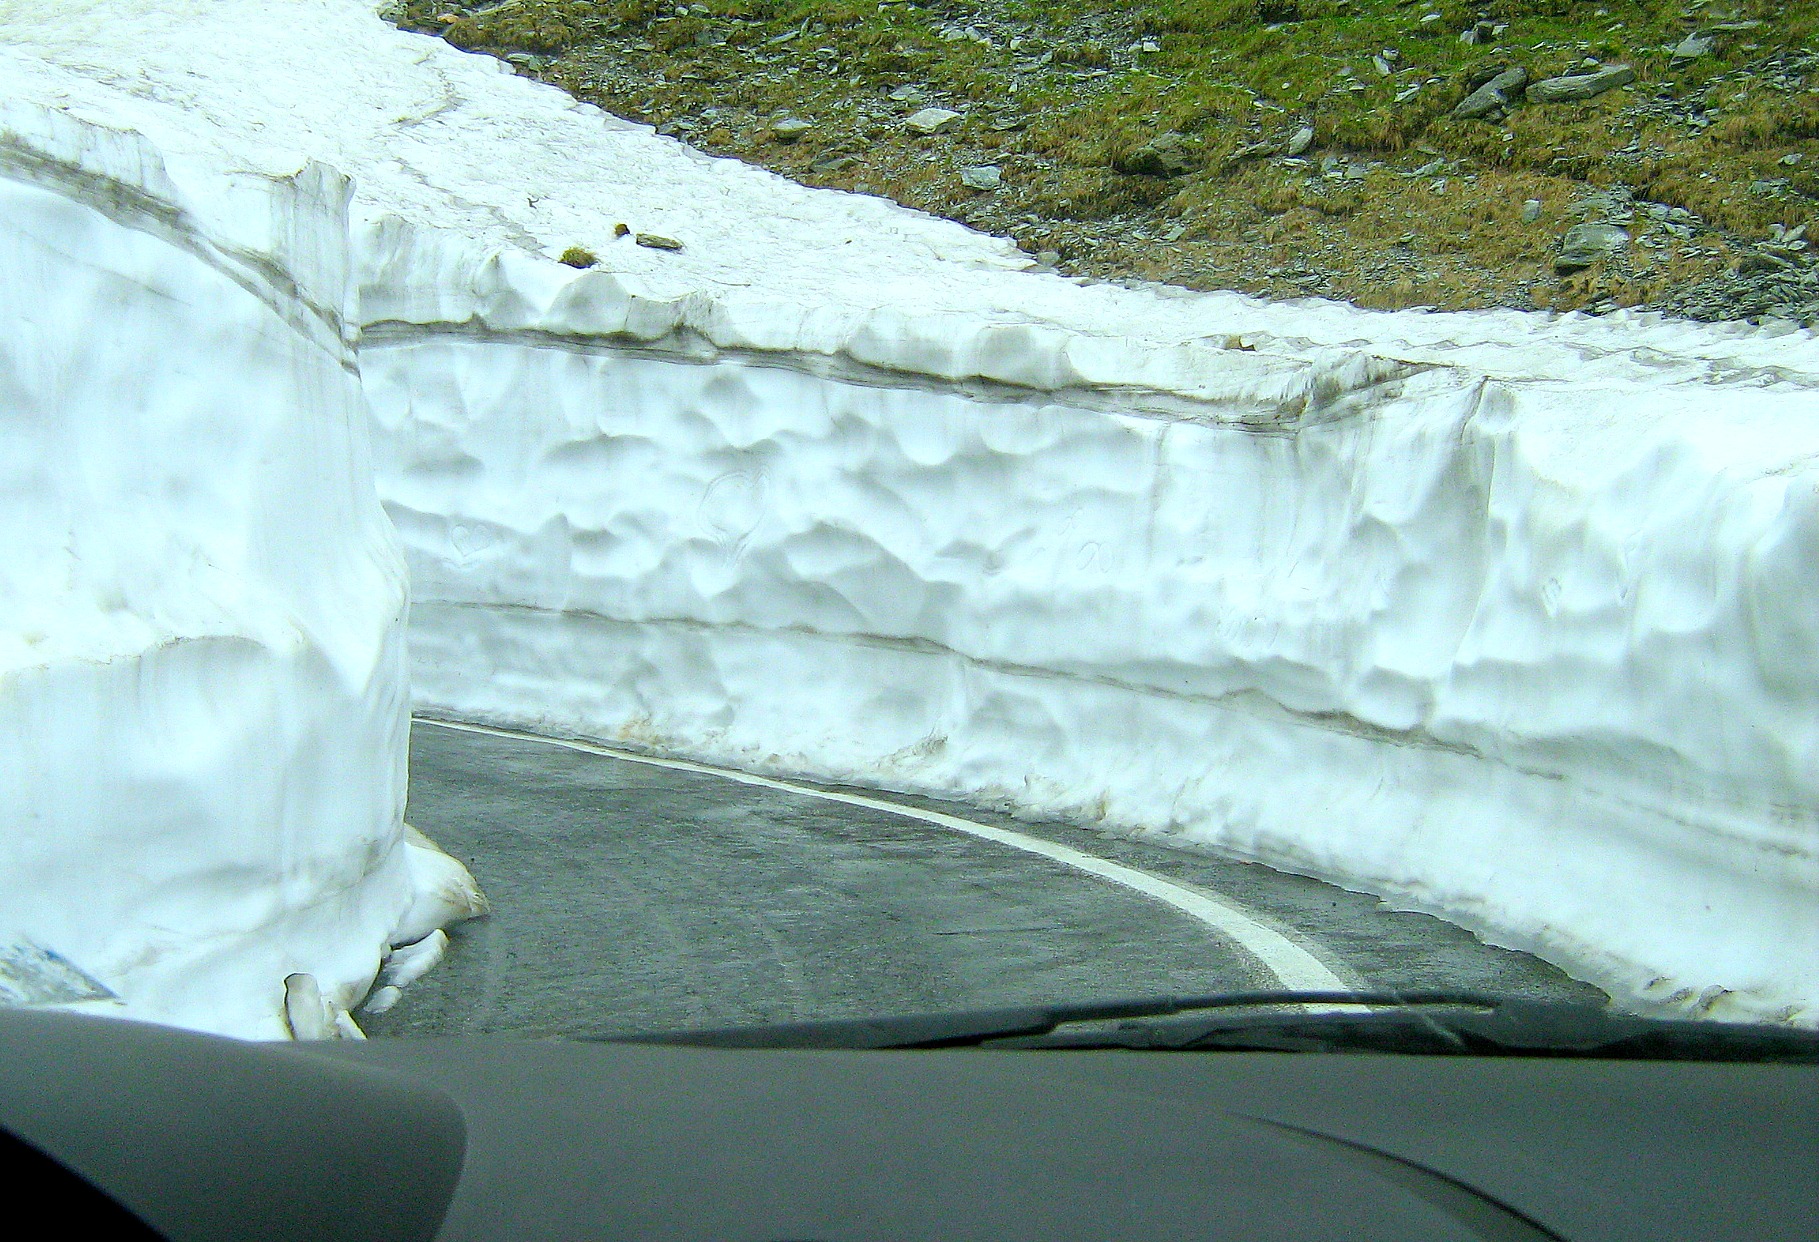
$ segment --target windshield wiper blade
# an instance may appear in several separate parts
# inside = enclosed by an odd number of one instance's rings
[[[1161,996],[757,1026],[587,1037],[602,1042],[680,1044],[705,1047],[787,1049],[913,1049],[975,1046],[989,1040],[1046,1036],[1062,1025],[1081,1022],[1162,1017],[1199,1011],[1270,1006],[1347,1006],[1402,1009],[1436,1006],[1495,1009],[1508,999],[1489,994],[1460,991],[1252,991],[1193,996]]]
[[[1162,996],[729,1028],[596,1036],[598,1042],[651,1043],[746,1049],[935,1049],[939,1048],[1370,1052],[1434,1055],[1580,1056],[1601,1058],[1819,1063],[1819,1032],[1774,1026],[1638,1016],[1588,1004],[1465,991],[1253,991],[1194,996]],[[1069,1024],[1125,1020],[1116,1028],[1060,1030]],[[1262,1008],[1279,1012],[1191,1017],[1209,1011]]]
[[[1059,1031],[1040,1036],[991,1040],[988,1046],[1004,1048],[1360,1052],[1435,1055],[1573,1056],[1612,1059],[1819,1063],[1819,1032],[1775,1026],[1631,1015],[1584,1003],[1505,997],[1487,1006],[1413,1010],[1375,1008],[1360,1012],[1312,1012],[1125,1024],[1110,1030]]]

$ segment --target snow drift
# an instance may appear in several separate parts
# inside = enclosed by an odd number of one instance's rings
[[[396,541],[372,490],[363,398],[342,322],[348,259],[345,178],[315,163],[286,178],[207,183],[205,215],[138,136],[15,105],[0,113],[0,653],[0,944],[0,990],[15,1002],[79,1002],[141,1018],[254,1037],[284,1037],[286,976],[309,977],[333,1026],[362,995],[400,929],[417,905],[444,905],[420,883],[401,835],[408,719],[404,575]]]
[[[361,371],[374,419],[379,490],[403,535],[413,588],[414,694],[432,713],[593,737],[747,767],[945,794],[1231,850],[1434,910],[1630,995],[1701,1012],[1812,1021],[1819,1012],[1819,619],[1807,601],[1819,560],[1819,350],[1812,335],[1613,317],[1397,314],[1035,276],[1009,244],[869,198],[809,190],[654,136],[441,43],[389,30],[354,0],[70,5],[14,4],[38,58],[9,70],[38,97],[106,111],[174,152],[282,173],[307,155],[354,177]],[[618,223],[683,239],[680,254],[614,240]],[[601,270],[579,273],[550,261],[570,244],[602,255]]]

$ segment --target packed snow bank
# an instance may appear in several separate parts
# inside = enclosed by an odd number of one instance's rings
[[[1814,448],[1819,345],[1812,336],[1608,316],[1426,315],[1078,283],[1032,274],[1009,244],[869,198],[809,190],[654,136],[433,40],[389,30],[357,0],[181,0],[152,12],[123,0],[14,0],[7,71],[22,92],[128,123],[184,157],[283,174],[304,154],[353,175],[363,232],[360,361],[377,422],[380,489],[404,534],[413,579],[416,694],[427,709],[779,770],[981,799],[1214,845],[1371,889],[1531,947],[1625,994],[1670,997],[1712,1013],[1819,1014],[1818,620],[1804,598],[1819,552]],[[617,223],[682,239],[680,254],[614,240]],[[602,270],[580,274],[548,260],[575,243],[602,255]]]
[[[0,559],[0,1000],[34,1003],[82,1002],[131,1016],[249,1037],[283,1037],[286,976],[309,978],[334,1016],[358,1001],[402,927],[415,902],[444,912],[401,837],[408,721],[404,572],[395,538],[372,490],[364,402],[340,314],[347,292],[346,180],[317,164],[280,179],[252,177],[180,189],[142,138],[26,107],[0,109]]]
[[[382,489],[413,568],[416,699],[430,713],[629,743],[746,768],[943,794],[1214,846],[1388,895],[1566,963],[1626,995],[1677,999],[1703,1012],[1792,1016],[1819,1001],[1813,814],[1819,805],[1819,628],[1808,597],[1819,572],[1819,394],[1793,385],[1505,383],[1459,368],[1417,368],[1361,353],[1311,360],[1237,349],[1216,399],[1124,387],[963,386],[785,354],[719,349],[693,336],[599,331],[637,313],[611,279],[483,261],[459,280],[443,257],[437,287],[486,290],[447,321],[371,328],[363,352]],[[430,282],[380,237],[366,291],[370,311]],[[989,326],[942,343],[951,355],[990,353]],[[1090,406],[1166,404],[1173,411],[1125,415]]]

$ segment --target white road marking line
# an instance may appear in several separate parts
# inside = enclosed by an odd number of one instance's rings
[[[546,737],[521,731],[419,717],[415,721],[440,727],[548,744],[652,766],[718,776],[741,783],[873,809],[937,825],[1035,854],[1150,896],[1206,924],[1237,943],[1269,970],[1284,989],[1314,991],[1354,991],[1357,985],[1340,977],[1312,954],[1235,903],[1190,889],[1147,872],[1063,845],[1004,828],[977,823],[947,814],[858,794],[827,790],[687,760],[653,757],[594,743]]]

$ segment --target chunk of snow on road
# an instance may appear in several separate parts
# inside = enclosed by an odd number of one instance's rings
[[[448,936],[440,927],[417,942],[395,948],[388,958],[379,978],[380,987],[400,990],[415,982],[435,966],[446,952],[449,942]]]
[[[0,945],[0,1006],[72,1005],[82,1002],[116,1000],[115,994],[62,955],[23,936],[16,936]]]
[[[419,946],[441,934],[439,929],[487,914],[491,906],[466,867],[436,846],[420,832],[408,824],[404,826],[404,847],[414,898],[390,934],[389,942],[401,946]],[[412,974],[411,979],[385,978],[385,982],[402,987],[417,976]]]

